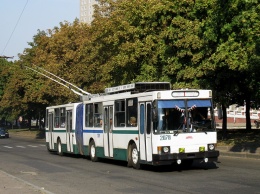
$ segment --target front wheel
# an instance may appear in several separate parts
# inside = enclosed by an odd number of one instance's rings
[[[140,169],[140,161],[139,154],[137,148],[135,144],[132,144],[131,147],[130,162],[133,167],[133,168],[138,169]]]
[[[90,143],[90,158],[92,162],[97,162],[98,160],[97,156],[96,155],[96,150],[95,143],[96,142],[92,141]]]
[[[58,155],[62,156],[63,154],[62,147],[60,139],[58,139],[57,146],[57,151]]]

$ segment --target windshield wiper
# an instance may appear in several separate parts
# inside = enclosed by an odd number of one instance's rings
[[[180,131],[176,130],[174,132],[174,136],[178,136],[179,132]]]

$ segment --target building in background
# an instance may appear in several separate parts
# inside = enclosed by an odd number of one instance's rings
[[[99,0],[80,0],[80,22],[82,22],[86,23],[91,24],[91,23],[93,20],[94,9],[93,5],[98,4],[99,2]]]
[[[237,104],[232,104],[234,105],[230,105],[226,110],[227,114],[227,125],[230,126],[238,127],[239,126],[245,127],[246,125],[246,106],[240,106]],[[251,107],[249,114],[250,112],[250,118],[252,126],[257,126],[257,122],[258,123],[258,127],[256,128],[259,128],[260,120],[260,108],[256,109],[252,109]],[[216,107],[214,111],[215,117],[215,119],[217,126],[222,126],[222,120],[218,119],[218,111]]]

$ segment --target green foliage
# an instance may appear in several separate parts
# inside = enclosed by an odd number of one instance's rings
[[[80,23],[77,19],[72,23],[63,23],[51,30],[39,31],[33,38],[33,42],[29,43],[30,48],[24,49],[26,54],[20,56],[20,60],[14,63],[10,69],[2,70],[0,89],[1,105],[12,115],[26,114],[31,115],[43,109],[48,105],[60,104],[77,101],[78,97],[66,88],[40,75],[26,69],[19,69],[19,66],[41,67],[91,93],[103,92],[106,87],[140,81],[168,81],[172,83],[173,88],[205,88],[212,89],[216,101],[226,105],[232,102],[247,99],[259,102],[259,58],[260,6],[256,1],[236,0],[229,1],[213,0],[188,0],[182,1],[134,0],[130,1],[118,0],[100,0],[100,6],[96,6],[95,18],[91,25]]]

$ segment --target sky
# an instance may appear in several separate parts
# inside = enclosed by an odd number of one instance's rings
[[[0,24],[1,28],[0,33],[0,56],[6,56],[10,57],[14,56],[13,60],[19,60],[18,53],[22,54],[25,48],[30,48],[28,42],[33,42],[33,36],[37,34],[39,30],[43,30],[52,29],[60,26],[60,22],[64,22],[66,21],[71,23],[77,18],[79,18],[80,6],[80,0],[0,0]]]

